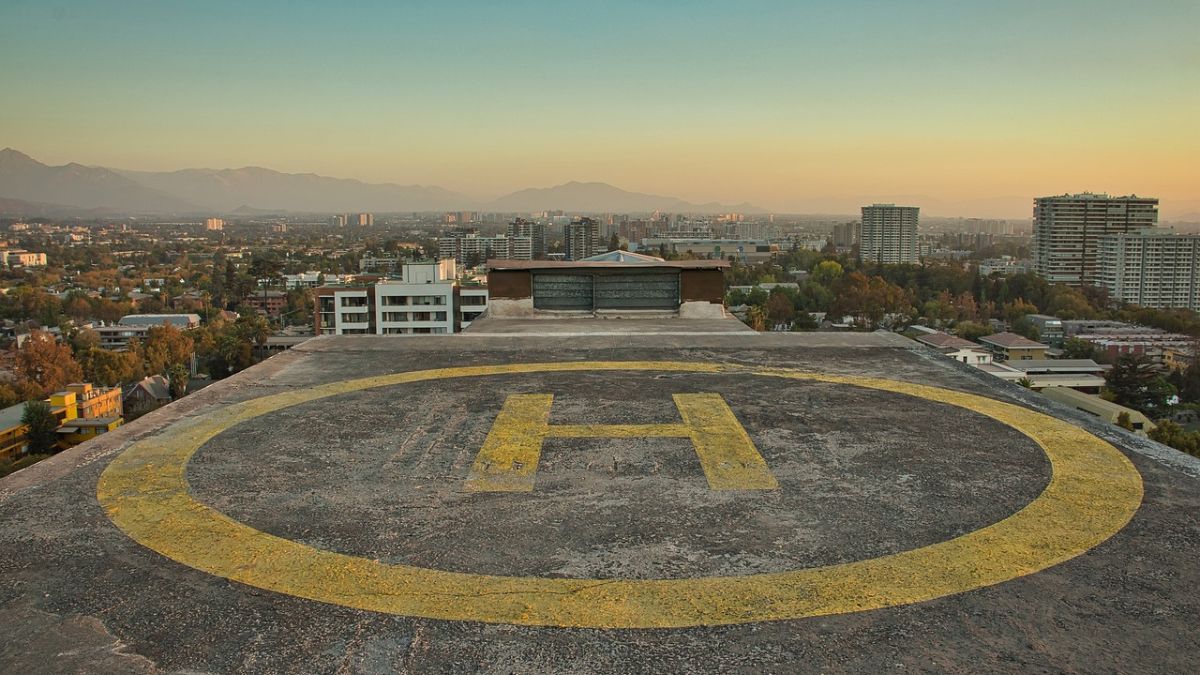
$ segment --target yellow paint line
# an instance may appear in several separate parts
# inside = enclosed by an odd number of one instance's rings
[[[533,490],[542,444],[547,432],[553,396],[548,394],[522,394],[508,396],[474,462],[464,489],[471,492],[528,492]]]
[[[715,490],[763,490],[778,489],[778,484],[750,437],[722,397],[713,393],[677,394],[673,397],[682,417],[711,488]]]
[[[1069,560],[1112,537],[1130,521],[1142,501],[1142,481],[1132,462],[1110,444],[1066,422],[1018,406],[967,393],[891,380],[778,370],[760,371],[755,375],[826,382],[882,390],[953,405],[991,417],[1026,434],[1044,449],[1053,471],[1045,491],[1020,511],[991,525],[944,542],[870,560],[769,574],[679,579],[601,580],[502,576],[460,573],[386,563],[314,548],[258,531],[198,502],[190,493],[185,476],[187,462],[205,441],[240,422],[284,407],[360,389],[448,378],[541,372],[635,370],[717,373],[724,368],[713,364],[672,362],[574,362],[435,369],[333,383],[236,404],[172,426],[159,435],[137,441],[108,465],[97,484],[97,498],[114,523],[140,544],[198,570],[263,589],[358,609],[429,618],[529,625],[607,628],[661,628],[791,619],[869,610],[930,600],[1009,581]],[[747,373],[745,367],[728,367],[729,372]]]

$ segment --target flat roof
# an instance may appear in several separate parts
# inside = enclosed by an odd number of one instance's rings
[[[1200,658],[1200,644],[1188,637],[1200,618],[1200,546],[1192,517],[1200,498],[1200,462],[889,333],[689,333],[561,335],[320,336],[0,481],[0,623],[6,630],[0,672],[331,672],[560,671],[823,672],[1054,670],[1089,672],[1189,672]]]
[[[1032,340],[1018,334],[1007,332],[1003,332],[981,337],[978,339],[982,342],[1008,348],[1046,348],[1049,346]]]

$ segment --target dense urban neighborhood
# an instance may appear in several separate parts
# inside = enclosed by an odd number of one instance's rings
[[[0,309],[5,350],[0,356],[4,447],[0,449],[0,471],[8,472],[146,413],[317,334],[456,334],[488,311],[487,270],[498,261],[588,262],[621,253],[626,262],[724,260],[724,307],[756,331],[893,331],[1005,380],[1054,395],[1063,387],[1083,396],[1074,404],[1190,453],[1200,449],[1200,369],[1195,366],[1200,281],[1196,277],[1200,236],[1158,226],[1157,200],[1085,194],[1036,200],[1033,222],[960,218],[920,218],[918,207],[869,206],[846,220],[799,216],[615,214],[441,212],[402,215],[230,216],[168,222],[146,218],[6,218]],[[1142,285],[1158,295],[1131,294],[1129,267],[1135,255]],[[1086,250],[1060,231],[1093,231],[1096,250]],[[568,286],[558,283],[560,298],[538,300],[578,311]],[[1103,205],[1102,216],[1088,215],[1095,204]],[[1113,204],[1128,212],[1114,221]],[[86,406],[97,397],[112,404]],[[1129,237],[1144,243],[1131,251]]]

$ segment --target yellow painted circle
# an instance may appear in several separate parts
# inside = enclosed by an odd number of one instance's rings
[[[662,628],[781,620],[868,610],[920,602],[1001,583],[1048,568],[1086,552],[1124,528],[1142,503],[1142,480],[1132,463],[1112,445],[1066,422],[1018,406],[962,392],[892,380],[704,363],[641,361],[537,363],[424,370],[331,383],[250,400],[171,426],[166,434],[137,441],[111,463],[101,475],[96,496],[114,523],[138,543],[190,567],[266,590],[361,609],[416,617],[545,626],[608,628]],[[874,559],[778,573],[677,579],[601,580],[481,575],[391,564],[319,549],[264,533],[230,518],[192,498],[185,476],[186,463],[204,442],[240,422],[293,405],[363,389],[442,379],[519,373],[599,370],[665,371],[744,374],[838,383],[904,394],[975,411],[1019,430],[1041,446],[1052,464],[1052,476],[1045,490],[1027,506],[1001,521],[947,541]]]

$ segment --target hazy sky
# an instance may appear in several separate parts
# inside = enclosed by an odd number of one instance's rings
[[[138,169],[257,166],[370,180],[432,184],[481,196],[580,179],[696,200],[749,201],[777,210],[808,210],[831,199],[915,195],[950,203],[986,203],[1068,191],[1137,192],[1200,208],[1200,7],[1196,0],[873,2],[524,1],[250,2],[1,0],[0,7],[0,141],[48,163],[78,162]]]

